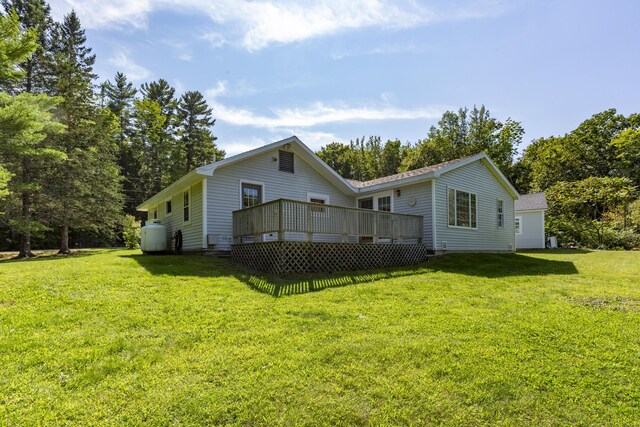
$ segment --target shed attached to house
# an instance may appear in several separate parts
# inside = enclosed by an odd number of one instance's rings
[[[545,212],[548,208],[545,196],[543,192],[521,195],[519,199],[515,201],[515,222],[516,244],[516,249],[540,249],[545,248],[546,239],[545,230]]]

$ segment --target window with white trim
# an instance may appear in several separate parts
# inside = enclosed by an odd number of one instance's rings
[[[448,225],[453,227],[470,228],[477,229],[477,198],[476,194],[459,190],[452,188],[448,188]]]
[[[502,200],[497,200],[497,227],[500,228],[504,228],[504,201]]]
[[[191,193],[190,190],[186,190],[188,191],[183,192],[183,222],[190,222],[191,217],[190,212],[191,214],[191,206],[190,201],[191,203],[191,196],[190,198]]]
[[[158,219],[158,210],[156,207],[152,212],[151,218],[154,219]]]
[[[329,196],[320,194],[311,193],[307,193],[307,201],[314,204],[321,205],[329,204]],[[311,205],[311,212],[316,212],[321,213],[325,212],[325,208],[321,206],[317,206]]]
[[[242,182],[241,186],[242,208],[248,208],[262,203],[262,185],[247,183]]]
[[[166,201],[166,214],[168,215],[172,213],[172,200],[170,199]]]
[[[391,212],[392,209],[391,204],[391,196],[385,196],[381,197],[378,197],[377,202],[378,207],[377,208],[378,211]]]
[[[521,221],[522,223],[522,217],[516,215],[514,224],[515,226],[515,232],[516,234],[521,235],[522,233],[522,226]]]

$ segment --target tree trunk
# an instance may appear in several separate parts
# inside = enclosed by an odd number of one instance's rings
[[[61,234],[61,239],[60,248],[58,252],[58,254],[70,254],[71,252],[70,248],[69,247],[69,228],[67,223],[65,219],[65,223],[62,227]]]
[[[31,166],[29,158],[23,158],[23,184],[25,187],[22,191],[22,217],[23,223],[21,227],[19,258],[28,258],[36,256],[31,252],[31,202],[29,185],[31,184]]]

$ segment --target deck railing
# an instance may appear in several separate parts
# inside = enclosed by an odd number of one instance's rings
[[[300,239],[300,233],[306,234],[306,241],[313,241],[313,235],[339,236],[341,242],[351,242],[355,236],[357,242],[388,243],[402,243],[408,241],[422,244],[423,226],[423,217],[419,216],[306,202],[286,199],[279,199],[233,212],[233,234],[235,243],[242,243],[248,240],[255,242],[261,241],[263,235],[277,233],[278,240],[286,240],[290,237],[286,233],[297,233],[296,241]]]

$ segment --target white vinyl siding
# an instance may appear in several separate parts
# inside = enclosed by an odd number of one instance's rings
[[[444,242],[448,251],[469,251],[506,252],[515,250],[514,213],[514,201],[512,196],[481,160],[478,160],[443,174],[435,180],[436,228],[436,235],[435,250],[442,250]],[[476,228],[456,227],[449,226],[449,201],[448,192],[450,188],[476,193]],[[504,228],[496,228],[496,200],[504,200]]]
[[[272,160],[279,157],[279,150],[276,149],[251,157],[228,166],[217,169],[212,177],[208,178],[207,189],[208,209],[207,213],[208,223],[207,232],[216,236],[217,250],[229,250],[232,243],[232,212],[241,208],[241,194],[240,185],[241,181],[264,183],[262,201],[266,202],[282,198],[307,201],[309,193],[330,197],[330,204],[341,206],[355,206],[355,196],[344,194],[315,169],[301,158],[294,154],[295,174],[279,172],[279,163]],[[340,241],[341,236],[314,236],[314,241]],[[286,239],[294,239],[305,240],[307,235],[301,234],[287,234]],[[275,235],[264,239],[278,239]]]
[[[400,195],[395,191],[392,192],[392,198],[393,212],[405,214],[419,215],[424,217],[423,226],[423,242],[429,249],[433,249],[433,237],[432,216],[433,212],[432,205],[432,183],[428,181],[401,187],[399,187]]]
[[[544,211],[518,211],[516,217],[520,222],[520,233],[516,233],[516,249],[532,249],[536,248],[540,249],[545,248],[546,239],[545,234]]]
[[[183,220],[184,204],[184,192],[188,188],[182,188],[176,191],[170,198],[172,210],[171,214],[166,214],[166,208],[159,211],[159,215],[160,223],[166,227],[167,231],[167,245],[168,249],[172,250],[174,246],[173,237],[175,232],[179,229],[182,233],[183,239],[183,250],[188,251],[201,250],[203,245],[202,232],[202,182],[198,182],[190,187],[189,191],[190,211],[190,222],[186,224]]]

